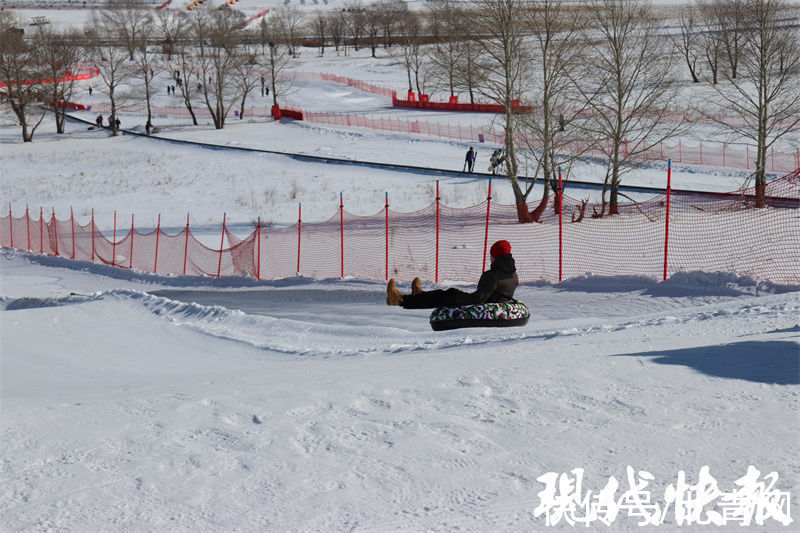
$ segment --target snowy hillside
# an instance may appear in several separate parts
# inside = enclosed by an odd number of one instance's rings
[[[557,285],[527,285],[517,293],[535,312],[528,327],[506,330],[429,331],[426,312],[385,307],[382,283],[296,279],[270,283],[240,280],[168,279],[9,251],[2,252],[2,416],[0,509],[3,530],[358,530],[546,530],[544,515],[534,516],[544,485],[537,477],[585,468],[584,489],[597,493],[613,475],[625,491],[627,465],[653,473],[653,500],[665,506],[665,490],[684,470],[691,485],[706,465],[722,491],[731,492],[749,466],[779,474],[778,489],[790,492],[795,505],[800,488],[797,417],[800,334],[798,290],[765,285],[732,276],[689,274],[661,283],[639,278],[577,279]],[[638,530],[637,519],[620,514],[613,530]],[[675,530],[677,515],[669,511],[660,530]],[[788,530],[772,518],[759,531]]]
[[[642,276],[579,275],[560,283],[525,283],[515,293],[533,312],[526,327],[431,331],[427,311],[388,307],[384,282],[350,278],[340,279],[164,276],[3,248],[0,256],[0,531],[521,531],[580,530],[641,531],[640,521],[657,531],[796,531],[800,472],[800,286],[778,285],[727,272],[678,272],[665,282]],[[177,234],[190,212],[193,233],[217,248],[223,212],[233,233],[245,237],[257,218],[276,228],[294,224],[302,201],[304,221],[325,221],[337,211],[341,192],[349,214],[372,215],[383,209],[387,191],[393,211],[412,212],[432,203],[438,180],[444,205],[464,208],[485,201],[489,177],[459,173],[468,142],[261,118],[231,119],[222,131],[177,117],[156,116],[160,137],[336,158],[430,167],[411,171],[309,161],[277,153],[247,153],[125,134],[115,139],[74,120],[60,136],[48,117],[29,144],[20,143],[17,123],[6,113],[0,125],[0,215],[48,214],[86,224],[94,208],[98,227],[110,237],[115,210],[127,228],[132,213],[140,231],[154,228],[160,214],[163,231]],[[308,82],[292,98],[314,109],[486,125],[493,118],[394,109],[381,98],[338,83]],[[389,55],[316,58],[304,51],[298,71],[335,73],[402,89],[404,72]],[[731,192],[747,181],[746,171],[708,166],[674,165],[673,188]],[[625,176],[626,185],[664,186],[667,165],[655,161]],[[573,169],[575,179],[600,182],[604,168],[588,157]],[[142,132],[145,117],[130,109],[121,112],[122,128]],[[514,203],[509,184],[497,177],[492,194],[498,204]],[[76,100],[98,107],[105,97],[85,82]],[[174,105],[162,73],[158,74],[156,106]],[[425,279],[423,289],[475,285]],[[597,198],[598,192],[566,185],[568,194]],[[475,144],[481,166],[495,147]],[[692,504],[698,493],[709,499],[703,507]],[[699,126],[691,133],[702,140],[709,131]],[[410,291],[410,279],[400,279],[401,291]]]

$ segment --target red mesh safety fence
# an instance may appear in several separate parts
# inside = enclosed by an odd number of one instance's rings
[[[438,137],[452,139],[470,143],[487,143],[500,146],[504,143],[504,132],[490,127],[480,127],[467,124],[453,124],[419,120],[412,120],[379,116],[375,117],[342,113],[302,111],[303,121],[339,127],[357,127],[381,131]],[[678,163],[693,164],[745,169],[755,169],[756,163],[755,151],[748,146],[742,147],[732,147],[723,143],[707,143],[687,144],[678,139],[673,144],[661,142],[651,144],[644,140],[641,147],[637,149],[636,159],[671,161]],[[782,152],[771,149],[767,152],[766,167],[767,172],[789,172],[800,166],[800,150],[793,152]],[[597,148],[589,147],[590,143],[578,139],[563,143],[564,153],[582,153],[587,156],[606,157],[606,152]],[[537,149],[536,140],[519,137],[516,141],[518,145]],[[627,146],[623,145],[623,150],[627,150]]]
[[[668,275],[681,271],[731,272],[784,284],[800,284],[800,169],[768,183],[763,192],[766,208],[756,208],[756,190],[748,189],[730,193],[671,193],[668,252],[665,259],[667,195],[661,194],[642,202],[619,205],[619,214],[609,215],[607,205],[589,204],[564,196],[561,228],[554,194],[545,199],[547,206],[534,223],[518,223],[518,207],[487,202],[465,208],[454,208],[435,202],[424,209],[407,214],[384,208],[369,216],[354,215],[342,209],[325,222],[301,222],[286,228],[257,227],[242,239],[225,228],[222,249],[208,247],[192,235],[189,225],[173,236],[158,229],[145,234],[134,230],[132,222],[113,231],[99,230],[94,219],[83,225],[72,217],[60,221],[51,215],[26,211],[20,217],[9,207],[9,214],[0,219],[0,246],[167,275],[248,276],[269,280],[300,275],[316,278],[351,276],[363,279],[410,278],[419,276],[427,280],[476,281],[488,260],[484,246],[502,238],[511,241],[521,281],[559,281],[559,263],[565,279],[586,274],[662,276],[666,258]],[[539,204],[538,199],[526,207],[530,211]]]
[[[455,124],[380,116],[304,111],[301,105],[291,104],[280,109],[283,117],[338,127],[355,127],[388,132],[431,136],[475,143],[504,144],[504,132],[488,126],[474,126],[470,124]],[[756,153],[749,147],[732,147],[724,143],[685,143],[679,139],[673,143],[649,142],[645,139],[640,146],[634,147],[624,143],[623,151],[636,149],[636,159],[671,161],[678,163],[745,169],[756,169]],[[499,112],[503,110],[496,104],[481,102],[472,104],[403,100],[397,98],[396,91],[359,80],[334,74],[290,71],[281,74],[291,79],[329,81],[353,87],[363,91],[391,98],[394,106],[446,111]],[[741,126],[747,123],[747,118],[728,114],[724,110],[711,114],[676,109],[656,112],[661,120],[681,123],[718,124],[722,122]],[[800,166],[800,150],[789,152],[776,151],[772,147],[767,154],[765,165],[768,172],[790,172]],[[590,156],[603,157],[609,152],[598,148],[588,141],[578,138],[560,144],[565,153],[580,153]],[[151,113],[157,117],[191,117],[185,106],[151,106]],[[264,118],[272,116],[271,108],[266,104],[262,106],[248,106],[242,113],[243,117]],[[146,114],[147,110],[143,104],[119,105],[116,113]],[[86,106],[90,111],[110,114],[110,104],[102,102]],[[518,145],[537,149],[537,140],[518,137],[516,141]],[[194,106],[193,111],[197,117],[211,118],[210,111],[204,106]],[[579,113],[576,109],[565,108],[565,113],[583,118],[589,118],[592,112],[585,110]],[[229,118],[238,118],[240,111],[234,108]],[[521,112],[529,112],[530,106],[518,106]]]
[[[360,90],[387,97],[392,98],[396,96],[395,91],[384,87],[351,78],[328,73],[301,72],[291,71],[281,72],[281,76],[297,80],[312,81],[328,81],[354,87]]]
[[[58,78],[57,82],[64,82],[90,79],[99,75],[101,73],[96,68],[88,67],[80,67],[83,72],[77,73],[71,72],[67,72],[62,76]],[[38,84],[53,84],[53,78],[39,78],[37,79],[28,79],[21,82],[25,85]],[[8,85],[4,82],[0,82],[0,87],[5,87]]]

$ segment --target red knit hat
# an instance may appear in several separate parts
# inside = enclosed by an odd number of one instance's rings
[[[496,242],[491,246],[490,253],[492,259],[496,259],[511,252],[511,246],[509,242],[505,240],[501,240]]]

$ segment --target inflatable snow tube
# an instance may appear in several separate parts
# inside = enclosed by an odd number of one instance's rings
[[[438,331],[470,327],[507,327],[522,326],[528,323],[530,313],[526,305],[521,302],[512,301],[500,303],[490,303],[453,307],[441,307],[434,310],[430,316],[430,324],[433,330]]]

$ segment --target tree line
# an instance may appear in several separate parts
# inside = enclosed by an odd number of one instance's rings
[[[289,5],[278,8],[249,29],[240,11],[199,6],[193,11],[144,9],[132,0],[112,0],[106,8],[95,11],[84,29],[58,32],[43,24],[21,35],[21,23],[8,11],[0,12],[0,102],[6,103],[19,121],[24,141],[29,142],[48,109],[55,115],[57,133],[64,131],[64,108],[52,104],[73,98],[75,81],[57,81],[85,64],[95,68],[111,107],[111,134],[117,135],[115,119],[120,108],[133,98],[146,103],[149,124],[155,72],[167,69],[195,125],[197,105],[207,108],[217,129],[223,128],[231,111],[239,107],[241,118],[248,96],[268,88],[274,105],[293,90],[291,78],[283,75],[309,47],[322,57],[326,53],[347,54],[349,49],[386,49],[405,71],[408,91],[480,99],[501,105],[504,110],[496,119],[504,131],[503,173],[510,179],[521,222],[537,222],[557,184],[558,168],[568,171],[586,150],[602,150],[606,165],[601,216],[617,213],[622,177],[639,164],[641,154],[655,144],[684,133],[689,125],[666,119],[671,106],[686,101],[687,89],[703,99],[698,109],[723,130],[756,146],[755,179],[758,206],[765,206],[767,152],[774,143],[800,129],[800,18],[797,5],[783,0],[702,0],[684,5],[674,17],[678,26],[671,31],[649,3],[621,0],[593,0],[579,3],[563,0],[431,0],[423,11],[411,11],[401,0],[381,0],[367,5],[355,0],[342,9],[304,13]],[[529,211],[534,184],[543,180],[542,199]],[[43,78],[57,80],[52,83],[22,83]],[[520,114],[520,104],[532,110]]]

